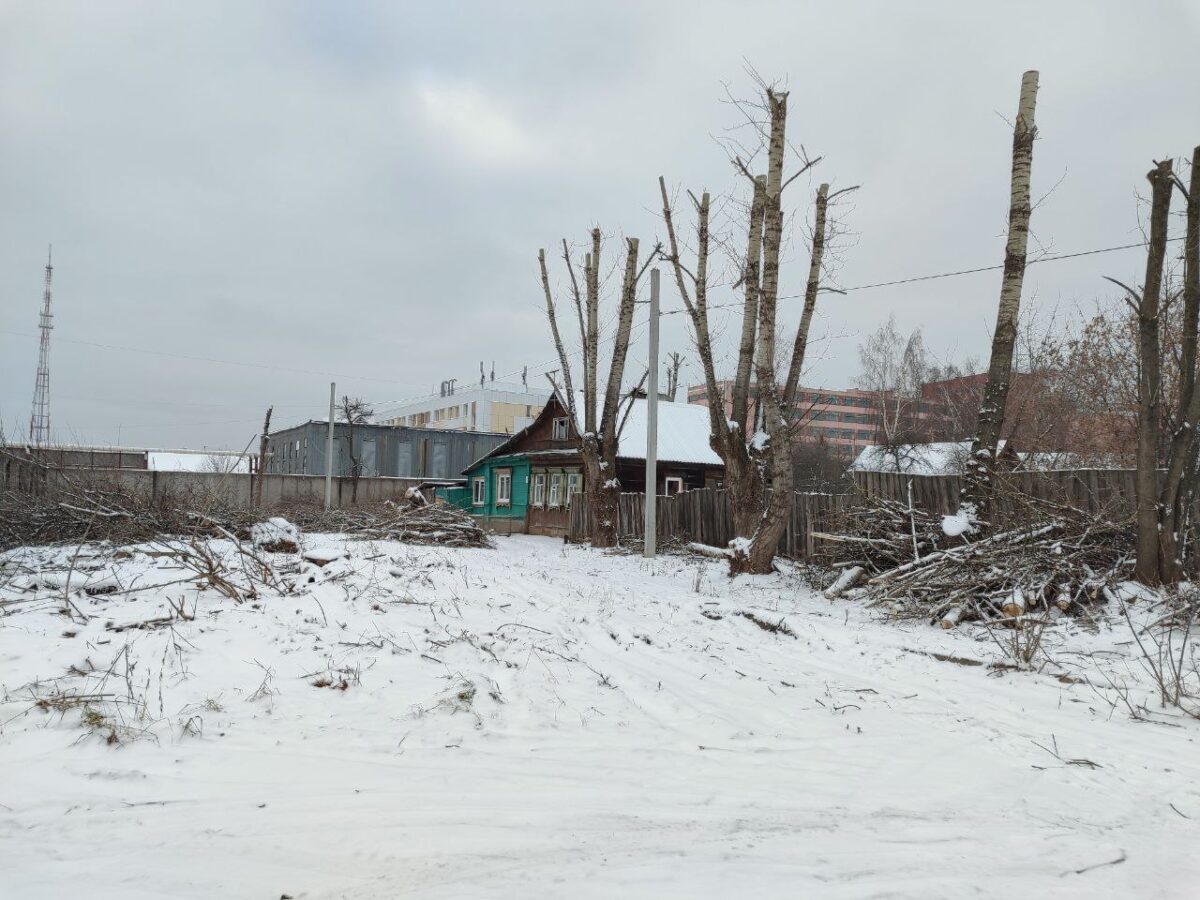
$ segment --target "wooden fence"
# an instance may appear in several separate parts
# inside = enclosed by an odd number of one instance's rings
[[[723,547],[733,538],[733,524],[729,500],[726,490],[701,489],[657,498],[657,536],[660,541],[671,539]],[[809,559],[814,551],[812,532],[826,529],[834,514],[846,504],[850,495],[812,494],[795,493],[787,528],[780,541],[779,554],[790,558]],[[645,494],[627,492],[619,497],[619,534],[622,539],[641,540],[644,536]],[[583,494],[574,494],[571,499],[568,515],[567,541],[586,541],[590,514],[589,503]]]
[[[837,513],[865,497],[880,497],[908,505],[910,485],[913,506],[937,515],[951,514],[958,508],[961,477],[957,475],[917,475],[853,471],[854,494],[794,494],[790,520],[778,550],[782,556],[807,560],[814,555],[813,531],[835,530]],[[999,472],[993,518],[998,521],[1020,517],[1022,499],[1032,498],[1068,505],[1091,514],[1102,514],[1115,519],[1130,518],[1136,510],[1135,470],[1092,469],[1036,472]],[[657,534],[660,542],[672,539],[723,547],[733,538],[732,515],[725,490],[702,489],[657,499]],[[638,540],[644,537],[644,494],[627,493],[619,498],[619,537]],[[569,507],[567,541],[587,540],[589,511],[585,495],[574,494]]]
[[[1023,497],[1044,500],[1071,506],[1091,514],[1104,514],[1117,519],[1132,516],[1136,509],[1135,469],[1081,469],[1073,470],[998,473],[995,505],[997,518],[1002,519],[1012,511],[1012,505]],[[957,510],[962,478],[957,475],[917,475],[856,471],[851,473],[857,492],[862,495],[908,503],[910,481],[914,506],[936,514],[949,514]]]

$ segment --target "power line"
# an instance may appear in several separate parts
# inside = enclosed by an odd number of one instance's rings
[[[58,342],[121,352],[137,353],[167,358],[315,376],[337,380],[346,380],[392,384],[412,384],[392,379],[352,375],[254,362],[208,357],[59,337]],[[935,280],[1001,270],[1004,264],[998,264],[931,274],[914,276],[848,287],[841,290],[845,293]],[[1127,244],[1047,256],[1028,261],[1027,265],[1057,261],[1146,247],[1147,243],[1143,241]],[[377,405],[394,406],[431,397],[432,392],[401,398],[371,401]],[[543,364],[541,370],[529,373],[542,376],[560,365],[558,359]],[[728,303],[707,305],[710,310],[745,306],[743,300]],[[0,334],[30,338],[38,335],[0,328]],[[661,312],[662,317],[685,313],[685,308]],[[519,369],[501,376],[501,381],[520,375],[523,371]],[[634,333],[648,326],[648,319],[633,325]],[[799,299],[803,294],[783,295],[780,300]],[[580,356],[583,351],[579,349],[568,353],[569,358]],[[473,377],[460,379],[464,385],[472,383]],[[603,342],[612,342],[614,335],[608,335]],[[1181,241],[1184,237],[1173,237],[1170,241]]]
[[[986,272],[1003,270],[1004,264],[997,264],[966,269],[904,278],[843,288],[838,290],[844,293],[915,283]],[[1071,259],[1081,257],[1144,247],[1149,246],[1145,241],[1135,243],[1055,255],[1051,255],[1027,261],[1027,265]],[[723,304],[709,305],[707,309],[718,309],[744,305],[744,301]],[[782,295],[779,300],[798,299],[804,294]],[[676,309],[662,315],[676,314],[687,311],[685,309]],[[1183,236],[1169,238],[1170,242],[1184,240]]]

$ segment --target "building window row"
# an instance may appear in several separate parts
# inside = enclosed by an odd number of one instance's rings
[[[569,504],[571,496],[582,491],[582,472],[577,469],[534,469],[532,475],[532,487],[531,506],[541,509],[557,509]]]

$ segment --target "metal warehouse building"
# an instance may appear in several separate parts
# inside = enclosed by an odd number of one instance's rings
[[[366,424],[354,426],[354,443],[364,477],[383,476],[440,479],[459,479],[466,468],[508,439],[509,435],[483,432],[457,431],[400,426]],[[328,421],[311,420],[303,424],[272,433],[270,437],[268,473],[325,475]],[[349,426],[338,421],[335,425],[333,475],[343,477],[351,476],[351,456],[349,452]]]

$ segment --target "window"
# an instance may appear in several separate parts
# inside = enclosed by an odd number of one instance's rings
[[[486,479],[482,477],[477,477],[473,479],[473,485],[472,502],[474,506],[483,506],[486,502]]]
[[[553,419],[552,439],[556,441],[564,441],[568,440],[569,429],[568,426],[569,420],[565,417]]]
[[[545,501],[546,473],[538,473],[533,476],[533,506],[540,507],[544,506]]]
[[[581,473],[575,472],[571,472],[566,475],[566,502],[569,504],[571,496],[581,491],[582,483],[582,477]]]
[[[511,494],[512,478],[511,469],[497,469],[495,475],[496,486],[495,501],[497,506],[511,506]]]
[[[666,477],[664,482],[665,488],[665,495],[670,496],[683,492],[683,479],[680,477]]]
[[[551,473],[550,478],[549,496],[548,505],[551,508],[556,508],[561,505],[562,473]]]

